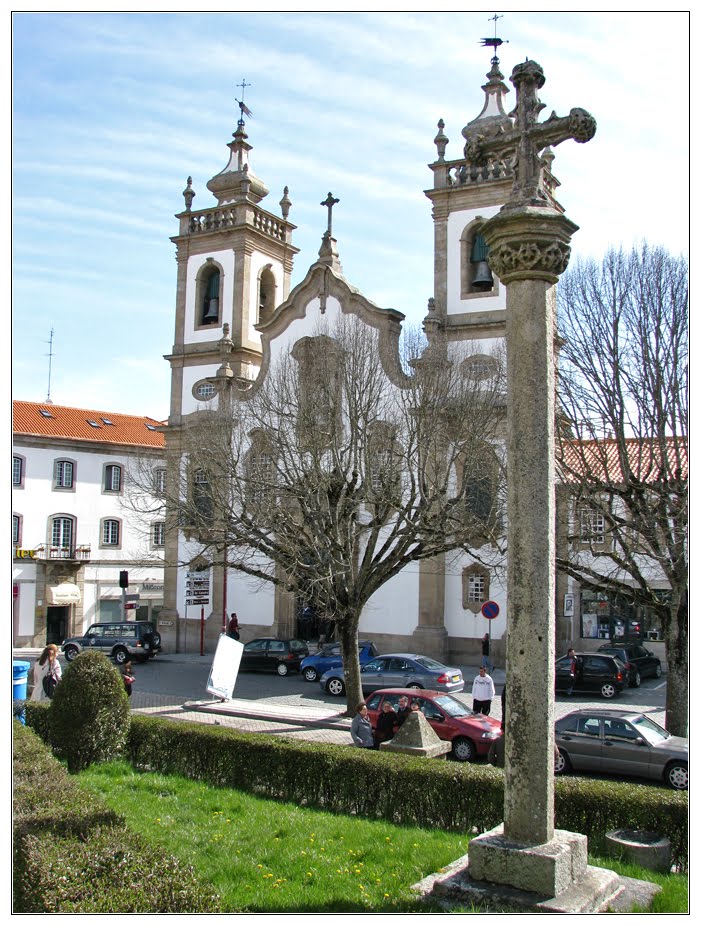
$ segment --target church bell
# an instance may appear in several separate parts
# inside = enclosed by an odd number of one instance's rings
[[[205,312],[203,316],[202,323],[207,324],[218,321],[218,298],[215,297],[208,300]]]
[[[488,264],[486,260],[481,260],[475,266],[475,272],[472,281],[472,288],[479,290],[490,290],[493,286],[493,278]]]

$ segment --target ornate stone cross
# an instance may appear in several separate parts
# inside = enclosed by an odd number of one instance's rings
[[[320,205],[328,207],[328,219],[327,236],[332,238],[332,212],[333,206],[339,202],[339,199],[333,197],[331,192],[329,192],[325,201],[321,201]]]
[[[543,162],[539,152],[547,146],[555,146],[570,138],[580,143],[588,142],[596,132],[596,121],[585,109],[573,108],[567,117],[558,117],[554,111],[546,122],[538,123],[538,115],[545,106],[538,98],[538,91],[545,82],[543,70],[535,61],[527,60],[513,68],[511,80],[516,89],[516,108],[509,115],[516,118],[512,131],[506,131],[489,139],[479,135],[469,141],[466,147],[466,157],[478,163],[483,163],[491,157],[511,157],[514,170],[514,181],[511,194],[505,208],[510,209],[526,206],[544,206],[550,204],[542,183],[542,172]]]

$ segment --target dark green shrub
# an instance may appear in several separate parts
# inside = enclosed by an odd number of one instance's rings
[[[130,719],[128,698],[120,675],[105,656],[96,652],[83,652],[70,664],[56,690],[49,709],[49,740],[56,755],[66,760],[70,771],[78,771],[94,763],[108,760],[117,756],[125,745]]]
[[[13,880],[14,912],[57,913],[111,912],[174,913],[219,912],[220,906],[218,896],[211,886],[197,882],[193,869],[159,849],[146,845],[141,837],[127,830],[121,815],[107,808],[98,797],[83,788],[49,752],[37,735],[18,723],[13,724],[13,829]]]

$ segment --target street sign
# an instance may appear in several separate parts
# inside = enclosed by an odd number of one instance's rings
[[[139,593],[132,594],[128,594],[124,596],[124,599],[126,604],[138,602],[140,599]]]
[[[484,602],[481,609],[482,615],[489,620],[496,618],[500,611],[499,605],[495,601],[489,600]]]
[[[137,609],[139,605],[138,606],[138,602],[134,601],[132,602],[126,602],[124,606],[126,610]]]
[[[209,597],[186,597],[185,602],[186,605],[209,604]]]

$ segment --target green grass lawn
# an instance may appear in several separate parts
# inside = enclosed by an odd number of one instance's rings
[[[460,834],[395,826],[385,822],[342,816],[258,798],[226,788],[215,788],[179,777],[136,772],[126,762],[94,766],[79,775],[84,784],[99,793],[108,805],[124,814],[130,827],[188,863],[221,893],[223,910],[234,912],[428,912],[431,908],[420,902],[410,889],[411,885],[467,853],[469,838]],[[664,882],[682,884],[681,893],[658,898],[656,912],[683,912],[686,901],[686,879],[668,878]],[[630,868],[616,868],[627,875]],[[633,877],[652,877],[633,872]]]

